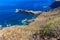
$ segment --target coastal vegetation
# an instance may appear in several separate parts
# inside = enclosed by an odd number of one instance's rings
[[[4,28],[1,30],[0,31],[0,40],[47,40],[52,39],[50,40],[55,40],[59,39],[60,35],[60,7],[58,8],[57,8],[51,11],[51,10],[46,12],[42,12],[41,14],[36,17],[35,21],[30,23],[29,25],[23,26],[19,26],[17,25],[9,27]]]

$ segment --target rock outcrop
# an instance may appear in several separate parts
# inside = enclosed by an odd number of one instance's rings
[[[57,37],[59,37],[60,35],[60,8],[57,8],[51,11],[45,12],[44,12],[38,16],[36,17],[35,21],[29,24],[30,25],[23,26],[19,26],[17,25],[9,27],[4,28],[1,30],[0,31],[0,40],[43,40],[48,40],[49,39],[44,36],[45,35],[43,35],[44,37],[43,38],[43,39],[41,38],[43,37],[39,37],[41,36],[40,32],[41,33],[42,30],[44,30],[44,32],[42,34],[45,34],[46,33],[45,29],[48,30],[49,27],[49,30],[53,30],[54,33],[57,33]],[[56,40],[58,38],[52,38],[53,39],[51,40]],[[49,35],[50,39],[51,39],[51,37]],[[47,31],[47,32],[48,32],[49,31]]]

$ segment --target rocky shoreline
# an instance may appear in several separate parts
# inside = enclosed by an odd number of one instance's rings
[[[51,10],[47,12],[44,12],[38,16],[36,18],[34,21],[35,22],[31,22],[29,25],[23,26],[15,26],[17,25],[13,26],[4,28],[1,30],[0,31],[0,40],[56,40],[60,39],[60,7],[59,7],[55,9],[51,11]],[[48,30],[48,31],[47,32],[47,30]],[[54,34],[56,35],[53,35]]]

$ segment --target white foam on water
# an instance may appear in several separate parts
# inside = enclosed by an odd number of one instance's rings
[[[23,21],[22,19],[22,23],[23,23],[28,19],[24,19]]]
[[[15,12],[19,12],[19,10],[17,8]]]
[[[7,26],[8,27],[12,25],[10,24],[9,24],[5,26]]]
[[[3,26],[1,25],[0,25],[1,28]]]
[[[23,22],[21,23],[26,24],[26,20],[28,19],[25,19],[21,21]]]

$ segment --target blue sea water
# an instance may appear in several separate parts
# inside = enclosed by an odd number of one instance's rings
[[[38,10],[42,11],[51,9],[49,6],[55,1],[52,0],[0,0],[0,25],[2,25],[2,27],[6,27],[8,25],[24,25],[21,21],[25,19],[29,19],[27,20],[35,18],[35,15],[32,15],[24,13],[16,13],[15,10],[18,9],[31,10],[37,10],[38,12]]]

